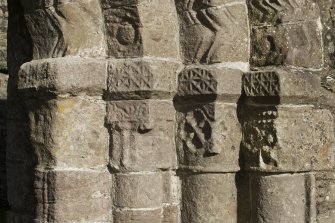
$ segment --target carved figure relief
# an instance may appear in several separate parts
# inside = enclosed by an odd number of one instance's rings
[[[225,27],[224,20],[234,20],[234,15],[228,10],[219,10],[211,5],[210,1],[204,0],[187,0],[189,1],[176,0],[177,8],[179,12],[179,16],[181,21],[182,41],[182,46],[184,47],[185,61],[189,63],[211,63],[220,62],[215,54],[219,46],[222,42],[221,40],[223,31]]]
[[[209,70],[199,68],[195,68],[193,69],[187,69],[182,72],[179,77],[179,83],[178,94],[181,95],[189,95],[216,94],[217,90],[217,83],[216,79],[211,73]]]

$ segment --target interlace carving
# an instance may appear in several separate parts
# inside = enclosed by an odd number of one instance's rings
[[[186,147],[190,152],[194,153],[203,152],[203,153],[216,154],[220,152],[213,147],[212,132],[212,125],[215,120],[214,111],[214,104],[208,104],[193,109],[185,114],[182,132],[182,139]]]
[[[243,87],[244,91],[247,96],[279,96],[280,90],[280,83],[278,74],[275,72],[257,72],[253,73],[248,73],[244,74],[243,79]]]
[[[193,94],[216,94],[217,90],[217,82],[213,75],[207,70],[199,68],[194,68],[196,69],[190,69],[183,71],[179,77],[179,87],[178,92],[180,95]]]

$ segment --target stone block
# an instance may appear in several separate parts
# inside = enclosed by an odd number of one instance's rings
[[[182,222],[203,223],[203,222],[220,223],[223,221],[228,223],[247,222],[242,220],[242,218],[251,211],[247,209],[238,211],[238,201],[248,202],[248,198],[238,199],[238,189],[235,183],[235,174],[200,174],[184,176],[182,178],[182,208],[181,210]],[[242,184],[247,185],[247,181]]]
[[[106,47],[104,33],[104,27],[103,18],[100,6],[99,0],[85,1],[87,0],[69,1],[54,1],[44,0],[34,1],[31,0],[27,1],[21,1],[24,11],[24,16],[30,35],[33,47],[33,59],[38,59],[60,57],[71,55],[97,57],[106,55]]]
[[[110,215],[109,217],[111,201],[110,196],[110,175],[107,171],[77,170],[61,170],[41,171],[37,170],[35,174],[35,180],[34,184],[35,196],[37,200],[37,212],[36,221],[41,222],[110,222]]]
[[[314,192],[315,180],[312,174],[292,174],[270,175],[256,175],[251,176],[250,180],[252,208],[251,209],[251,222],[263,223],[274,222],[315,222],[315,203]]]
[[[163,188],[164,194],[163,201],[164,205],[171,206],[179,205],[180,204],[181,194],[181,182],[179,176],[177,176],[175,171],[163,171],[165,172],[161,172],[163,180]]]
[[[7,91],[8,79],[8,75],[0,73],[0,100],[6,100],[7,98]]]
[[[178,81],[178,90],[177,97],[186,97],[186,102],[189,103],[193,100],[197,100],[197,97],[201,98],[205,98],[205,100],[211,100],[209,96],[215,97],[213,98],[223,100],[234,102],[237,102],[241,95],[242,89],[241,90],[242,72],[239,70],[220,67],[216,65],[193,65],[187,67],[179,74]]]
[[[250,15],[250,21],[253,26],[258,25],[272,25],[286,23],[297,23],[302,21],[315,19],[319,18],[320,14],[320,9],[317,3],[313,1],[309,0],[282,0],[278,1],[256,0],[247,0],[247,3]]]
[[[176,10],[172,0],[160,0],[152,1],[148,0],[128,1],[120,1],[102,0],[102,6],[105,22],[105,26],[107,37],[108,55],[118,58],[131,57],[151,56],[169,58],[179,58],[178,37],[178,22],[176,18]]]
[[[242,134],[238,117],[236,112],[237,108],[236,104],[216,102],[203,104],[181,105],[177,106],[177,127],[176,144],[179,157],[179,164],[180,168],[194,171],[207,172],[229,172],[240,170],[239,163],[240,143],[242,139]]]
[[[115,171],[151,171],[159,169],[163,169],[176,168],[176,156],[174,138],[174,129],[175,111],[172,102],[168,101],[149,100],[137,101],[127,100],[129,101],[113,101],[107,103],[107,109],[106,124],[110,129],[111,137],[110,166]]]
[[[141,173],[115,174],[113,181],[113,189],[112,193],[114,206],[117,208],[144,208],[157,209],[162,207],[164,194],[163,189],[163,178],[161,174],[153,172],[151,173]]]
[[[293,24],[288,24],[276,26],[269,26],[253,27],[251,30],[252,35],[251,42],[251,64],[255,66],[279,65],[283,64],[286,65],[290,65],[298,67],[302,67],[318,69],[322,67],[323,63],[323,50],[322,35],[319,21],[316,20],[303,23]]]
[[[178,205],[168,205],[163,207],[163,216],[162,223],[180,223],[180,206]]]
[[[176,83],[177,71],[179,71],[181,67],[180,63],[171,61],[146,59],[118,59],[116,60],[110,60],[108,65],[107,98],[116,99],[137,99],[160,98],[171,98],[175,95],[177,88]]]
[[[160,209],[140,210],[124,209],[118,209],[113,211],[113,222],[116,223],[152,223],[160,223],[162,222],[161,215],[162,210]]]
[[[233,4],[224,4],[226,1],[188,1],[176,0],[177,11],[179,18],[181,36],[180,38],[183,57],[184,62],[188,64],[195,63],[206,63],[231,62],[248,62],[249,56],[249,34],[247,10],[245,3],[241,2],[236,2]]]
[[[253,104],[286,104],[306,104],[306,100],[310,104],[316,103],[321,95],[321,80],[319,75],[310,71],[285,68],[275,68],[272,67],[258,71],[245,73],[243,77],[243,92],[247,97],[246,102]],[[272,98],[271,100],[267,100],[267,98]]]
[[[334,220],[335,216],[335,173],[333,172],[319,172],[315,174],[316,188],[316,200],[317,218],[317,222],[320,223],[330,223]]]
[[[333,117],[330,111],[325,109],[317,109],[312,106],[305,105],[299,106],[289,105],[267,106],[256,106],[246,107],[245,116],[243,122],[243,138],[242,145],[243,167],[246,170],[268,171],[281,172],[292,172],[322,170],[331,170],[334,164],[334,134],[333,130],[334,126],[334,122]]]
[[[105,61],[100,60],[75,57],[67,57],[65,58],[49,59],[32,61],[21,66],[18,79],[18,89],[30,94],[33,93],[39,95],[43,93],[58,94],[69,94],[76,95],[80,94],[95,95],[101,95],[106,88],[107,74],[106,70],[107,65]]]
[[[31,136],[30,139],[33,147],[34,153],[38,161],[38,166],[45,167],[52,167],[56,166],[60,168],[68,168],[72,167],[81,168],[85,167],[94,168],[104,166],[108,163],[108,132],[104,125],[104,119],[106,112],[106,104],[101,100],[93,98],[81,99],[75,98],[57,100],[53,99],[48,101],[40,100],[28,100]]]

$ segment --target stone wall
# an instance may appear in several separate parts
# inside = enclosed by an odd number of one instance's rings
[[[7,1],[1,0],[0,3],[0,176],[1,174],[0,181],[0,208],[8,206],[7,200],[7,196],[6,169],[6,111],[7,87],[8,78],[6,49],[7,47],[7,22],[8,16],[7,5]]]
[[[10,77],[9,81],[8,144],[7,154],[8,196],[11,209],[8,215],[8,222],[44,222],[211,223],[227,222],[242,223],[310,222],[331,223],[335,217],[334,129],[334,27],[333,2],[329,0],[281,0],[277,1],[259,0],[100,0],[28,1],[10,0],[9,5],[8,56]]]

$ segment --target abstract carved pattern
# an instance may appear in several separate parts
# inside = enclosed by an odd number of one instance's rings
[[[152,87],[152,83],[153,75],[149,68],[142,63],[138,62],[133,64],[125,64],[125,66],[119,66],[114,68],[112,64],[108,66],[108,73],[110,74],[108,80],[108,90],[111,91],[134,90],[150,90]]]
[[[275,72],[256,72],[254,73],[248,73],[244,74],[243,79],[243,89],[246,96],[279,96],[280,90],[280,82],[278,74]]]
[[[145,130],[150,130],[153,128],[149,120],[149,108],[147,103],[142,101],[128,101],[130,102],[123,101],[118,102],[112,102],[107,104],[107,113],[106,122],[112,126],[112,129],[118,128],[125,129],[129,128],[134,131],[137,131],[138,129]]]
[[[205,94],[216,94],[217,90],[217,82],[214,76],[208,70],[199,68],[196,68],[192,69],[185,70],[180,74],[179,79],[179,85],[178,94],[181,95],[195,95],[200,94],[198,95]]]
[[[143,52],[142,43],[142,39],[140,31],[141,24],[137,7],[135,2],[126,3],[122,4],[119,2],[114,3],[113,1],[102,1],[103,12],[105,23],[107,38],[108,55],[114,56],[118,58],[141,56]]]
[[[249,0],[249,6],[253,9],[252,11],[253,19],[261,23],[269,22],[270,23],[281,23],[281,16],[286,13],[288,14],[293,12],[295,8],[299,7],[299,6],[296,0]]]
[[[248,115],[244,121],[242,126],[243,130],[243,138],[242,142],[243,148],[247,154],[255,154],[248,157],[249,161],[255,159],[256,163],[271,165],[277,166],[277,162],[272,155],[273,150],[277,144],[278,140],[277,137],[276,128],[274,123],[278,115],[277,110],[275,106],[266,106],[262,107],[260,106],[254,107],[248,107],[246,112]]]
[[[180,124],[182,129],[180,134],[185,147],[192,153],[215,154],[220,153],[213,147],[212,132],[212,126],[215,119],[214,108],[214,104],[206,104],[208,105],[203,105],[195,108],[190,111],[186,112],[184,118]]]

